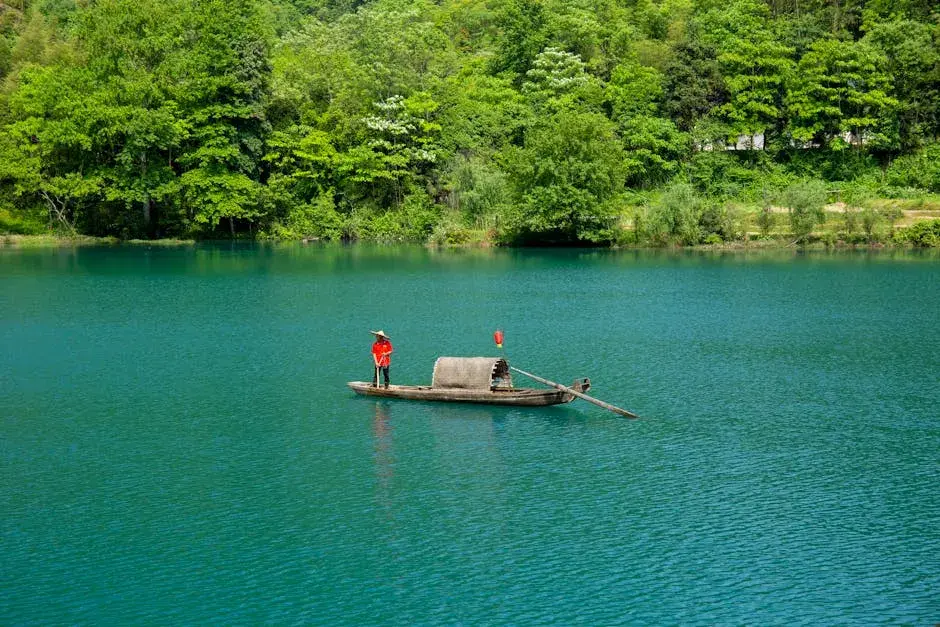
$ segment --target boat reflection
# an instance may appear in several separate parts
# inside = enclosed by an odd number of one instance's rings
[[[474,424],[484,424],[496,435],[506,428],[510,428],[514,425],[541,424],[552,426],[563,426],[583,423],[585,416],[584,412],[566,405],[533,408],[529,407],[510,407],[494,405],[468,404],[427,403],[425,411],[438,423],[451,425],[450,428],[475,429]],[[454,423],[467,423],[462,427],[454,427]]]

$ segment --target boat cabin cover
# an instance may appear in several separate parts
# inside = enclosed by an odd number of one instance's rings
[[[512,389],[512,381],[508,363],[505,359],[490,357],[439,357],[435,363],[432,381],[432,388],[445,389],[474,389],[479,390]]]

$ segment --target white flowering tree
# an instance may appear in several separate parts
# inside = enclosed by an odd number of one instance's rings
[[[581,89],[587,86],[590,80],[589,76],[585,71],[585,66],[579,55],[553,47],[548,47],[536,57],[531,69],[526,72],[526,79],[522,85],[522,92],[527,95],[535,105],[542,105],[574,95]]]
[[[383,204],[399,204],[407,191],[437,163],[439,149],[436,142],[442,127],[432,120],[438,105],[427,93],[419,92],[406,98],[398,94],[373,104],[376,112],[361,119],[364,133],[361,142],[341,155],[338,160],[338,171],[355,185],[366,185],[369,191],[360,190],[360,195],[369,196]]]

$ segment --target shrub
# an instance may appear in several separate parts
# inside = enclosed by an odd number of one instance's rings
[[[48,221],[44,211],[40,210],[31,211],[13,210],[0,207],[0,233],[10,234],[29,235],[43,234],[49,232],[47,227]]]
[[[869,153],[854,149],[834,150],[818,148],[809,150],[801,149],[791,149],[781,153],[781,157],[787,160],[786,168],[792,175],[803,178],[816,177],[831,181],[852,181],[870,176],[878,171],[878,166],[874,157]]]
[[[864,207],[860,213],[860,218],[862,229],[864,232],[869,243],[874,241],[876,229],[883,220],[881,214],[872,207]]]
[[[847,236],[851,236],[857,231],[859,219],[858,213],[856,209],[847,205],[846,204],[842,217],[843,219],[844,231]]]
[[[728,197],[735,197],[740,196],[748,189],[753,188],[759,184],[761,177],[761,172],[742,163],[742,157],[729,151],[719,150],[697,152],[693,155],[687,167],[687,173],[696,190],[707,196]]]
[[[776,223],[776,217],[769,205],[761,208],[756,217],[756,221],[762,237],[767,238],[774,227]]]
[[[441,219],[441,207],[433,203],[427,194],[420,192],[416,192],[405,197],[397,213],[402,220],[405,237],[412,241],[426,241],[433,231],[435,226]]]
[[[705,237],[704,243],[710,245],[715,245],[723,243],[722,237],[715,233],[712,233]]]
[[[456,246],[468,244],[474,239],[474,232],[463,224],[459,214],[450,213],[443,218],[434,228],[432,233],[429,238],[429,242],[438,246]]]
[[[889,226],[889,229],[893,230],[894,225],[903,215],[902,211],[897,203],[892,202],[881,208],[880,213]]]
[[[683,183],[675,183],[666,188],[660,199],[651,206],[645,221],[646,234],[653,243],[660,244],[675,242],[686,245],[692,245],[700,243],[703,237],[700,221],[702,213],[701,202],[691,185]]]
[[[736,223],[739,217],[738,212],[735,208],[726,204],[710,203],[700,212],[699,225],[706,239],[706,243],[715,243],[707,241],[713,236],[717,236],[721,241],[728,241],[736,239],[740,233]]]
[[[917,188],[934,192],[940,192],[940,143],[935,143],[914,154],[901,157],[895,160],[885,173],[885,181],[888,186],[906,188]]]
[[[826,188],[823,182],[815,179],[808,179],[791,184],[783,191],[782,200],[783,204],[788,208],[791,228],[798,242],[803,242],[816,226],[824,222],[825,218],[824,208],[827,198]]]
[[[899,243],[908,243],[916,247],[933,248],[940,247],[940,219],[931,220],[918,222],[910,226],[898,230],[894,235],[894,240]]]
[[[861,213],[869,204],[873,197],[873,192],[870,186],[863,182],[859,181],[844,185],[839,191],[839,197],[844,205],[844,211],[842,217],[845,237],[849,238],[855,234],[859,228],[861,220]]]
[[[314,237],[331,240],[337,240],[341,238],[344,232],[344,217],[336,210],[331,193],[326,193],[321,195],[311,203],[300,203],[289,208],[286,217],[280,222],[273,225],[270,234],[277,239],[298,239],[306,237]]]

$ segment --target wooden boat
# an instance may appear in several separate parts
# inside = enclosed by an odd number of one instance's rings
[[[487,390],[450,389],[434,388],[430,386],[389,385],[388,389],[383,386],[376,387],[370,382],[353,381],[346,384],[359,395],[416,400],[474,403],[525,406],[543,406],[567,403],[574,400],[575,396],[563,391],[528,388]]]
[[[442,357],[436,361],[431,386],[405,385],[376,386],[370,382],[354,381],[346,384],[359,395],[416,400],[475,403],[520,406],[545,406],[571,402],[577,396],[563,389],[515,388],[512,383],[510,368],[505,359],[499,358],[477,357],[472,358]],[[590,387],[590,380],[585,378],[574,381],[572,389],[580,393],[586,392]]]

